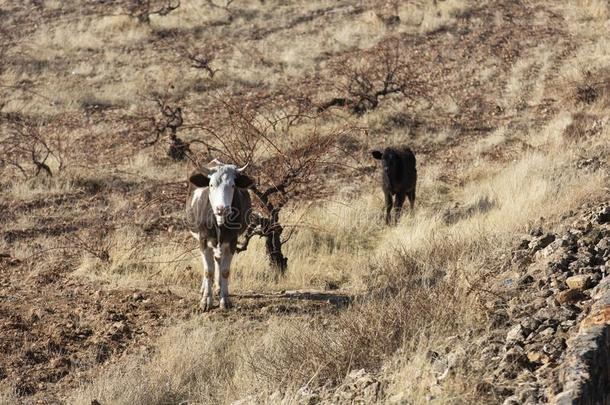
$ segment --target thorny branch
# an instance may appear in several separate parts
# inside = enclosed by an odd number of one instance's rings
[[[162,2],[151,0],[131,0],[127,7],[128,14],[142,23],[150,24],[150,15],[156,15],[165,16],[179,8],[181,4],[179,0],[175,4],[170,0],[165,0]]]
[[[0,167],[8,166],[12,166],[19,170],[26,179],[38,175],[43,172],[50,177],[53,175],[52,171],[48,163],[48,159],[52,157],[56,159],[58,163],[58,170],[61,170],[63,166],[63,160],[59,151],[62,149],[61,140],[58,136],[52,144],[49,138],[42,135],[38,126],[17,115],[7,118],[8,123],[6,127],[7,131],[7,135],[0,139]]]
[[[347,107],[355,114],[361,115],[370,110],[377,108],[381,100],[385,96],[393,94],[400,94],[404,97],[413,100],[425,93],[426,89],[423,82],[415,79],[415,75],[410,66],[404,59],[401,53],[400,41],[396,39],[391,39],[369,50],[349,54],[333,63],[334,77],[338,77],[336,88],[341,95],[318,105],[318,111],[324,111],[334,106]]]
[[[219,100],[220,112],[211,122],[200,123],[196,127],[208,135],[200,140],[211,150],[217,151],[221,160],[241,165],[250,162],[249,173],[257,179],[256,185],[251,188],[257,208],[246,231],[238,251],[246,250],[252,237],[264,237],[271,264],[283,273],[286,269],[287,261],[282,252],[282,246],[291,237],[282,237],[284,227],[279,219],[283,207],[302,193],[315,194],[315,183],[324,179],[319,175],[329,158],[329,154],[340,149],[332,147],[346,131],[346,127],[320,129],[319,118],[314,106],[305,98],[261,93],[254,95]]]

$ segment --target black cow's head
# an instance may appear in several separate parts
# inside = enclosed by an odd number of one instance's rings
[[[396,152],[396,151],[390,148],[387,148],[382,152],[378,150],[373,150],[371,153],[374,158],[381,161],[384,173],[390,176],[394,175],[397,172],[400,165],[400,158]]]

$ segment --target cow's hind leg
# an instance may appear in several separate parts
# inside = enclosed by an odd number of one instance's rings
[[[229,244],[222,244],[218,250],[217,248],[217,254],[214,256],[216,268],[220,276],[219,284],[220,288],[220,309],[227,309],[231,307],[231,303],[229,297],[229,287],[230,267],[233,254],[231,251]]]
[[[396,195],[396,197],[394,203],[394,209],[395,215],[394,224],[397,224],[400,218],[402,212],[402,208],[406,197],[406,193],[402,192],[401,192]]]
[[[203,265],[204,274],[203,275],[201,291],[202,293],[202,297],[200,305],[203,311],[208,311],[212,309],[213,299],[214,261],[213,250],[205,245],[200,248],[201,252]]]

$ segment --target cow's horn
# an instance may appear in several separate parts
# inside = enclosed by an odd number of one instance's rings
[[[222,165],[226,165],[224,163],[220,161],[216,158],[215,158],[208,163],[209,164]]]
[[[250,162],[246,163],[243,167],[237,169],[238,172],[242,172],[249,166]]]

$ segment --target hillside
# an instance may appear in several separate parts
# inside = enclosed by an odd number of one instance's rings
[[[564,388],[560,367],[568,351],[567,344],[592,306],[591,289],[603,280],[610,265],[608,203],[610,195],[610,40],[610,5],[604,0],[553,1],[454,0],[364,1],[194,0],[0,1],[0,403],[155,404],[202,403],[530,403],[551,402]],[[254,204],[266,219],[266,203],[278,208],[286,270],[283,275],[268,262],[265,240],[256,236],[233,261],[231,278],[232,310],[199,310],[202,265],[196,243],[183,222],[188,172],[213,158],[244,165],[257,181]],[[380,169],[369,150],[397,144],[410,146],[417,156],[418,182],[416,208],[393,227],[384,225]],[[569,296],[568,277],[587,275],[587,289]]]

